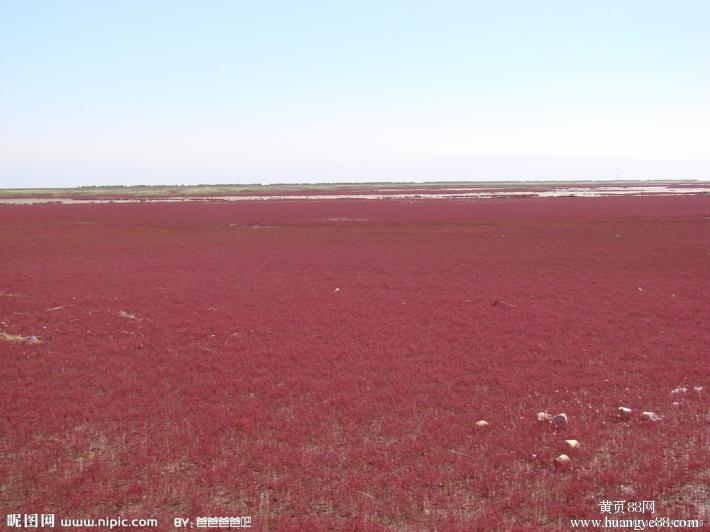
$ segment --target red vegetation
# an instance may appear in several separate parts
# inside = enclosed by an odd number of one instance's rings
[[[518,529],[567,528],[569,517],[599,517],[600,500],[655,500],[657,515],[675,518],[708,518],[708,397],[710,198],[692,196],[446,201],[364,201],[0,206],[0,332],[39,341],[0,341],[1,367],[0,506],[8,512],[51,512],[63,516],[158,517],[167,529],[174,517],[252,515],[255,528],[352,529]],[[567,423],[538,422],[540,411],[567,414]],[[661,420],[649,423],[638,417],[644,410],[657,413]],[[564,453],[571,461],[556,468],[555,458]],[[619,406],[633,409],[632,415],[620,416]]]

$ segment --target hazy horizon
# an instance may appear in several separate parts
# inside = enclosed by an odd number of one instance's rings
[[[115,188],[166,187],[164,188],[181,187],[276,187],[282,186],[287,187],[339,186],[362,185],[408,186],[449,185],[477,185],[486,186],[490,185],[549,184],[582,185],[599,183],[612,185],[616,183],[631,184],[674,184],[692,184],[696,183],[704,185],[710,182],[709,180],[695,179],[627,179],[553,180],[529,180],[483,180],[479,181],[465,180],[455,180],[381,181],[372,180],[366,181],[340,181],[332,182],[322,181],[300,182],[279,182],[261,183],[255,182],[192,183],[188,184],[182,183],[138,184],[129,185],[117,183],[111,183],[99,185],[55,186],[44,187],[40,186],[32,186],[24,187],[20,186],[0,187],[0,190],[47,190],[52,189]]]
[[[245,2],[125,2],[119,4],[59,1],[0,3],[0,188],[130,185],[463,181],[702,180],[710,178],[710,133],[706,125],[710,119],[710,3],[696,1],[500,2],[279,2],[257,5]]]

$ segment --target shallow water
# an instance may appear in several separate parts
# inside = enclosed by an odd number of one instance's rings
[[[628,195],[673,195],[706,194],[710,193],[710,185],[693,187],[678,187],[662,185],[658,186],[636,186],[616,187],[612,186],[552,188],[548,190],[531,190],[495,191],[477,192],[469,188],[446,189],[442,192],[421,193],[369,194],[318,194],[296,195],[248,195],[146,198],[99,199],[91,198],[82,199],[70,198],[0,198],[0,204],[16,204],[21,205],[54,203],[69,204],[100,203],[131,203],[229,201],[307,200],[333,200],[356,199],[371,200],[394,199],[454,199],[477,198],[484,199],[502,197],[562,197],[566,196],[593,197]]]

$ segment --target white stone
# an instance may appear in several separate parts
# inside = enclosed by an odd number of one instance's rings
[[[647,411],[641,413],[641,417],[644,419],[655,422],[660,420],[662,418],[653,412]]]
[[[571,460],[569,456],[565,454],[562,454],[555,458],[555,462],[560,465],[565,465],[571,462]]]

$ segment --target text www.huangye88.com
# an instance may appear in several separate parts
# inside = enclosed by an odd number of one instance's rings
[[[657,517],[649,519],[625,518],[610,518],[605,515],[603,519],[570,519],[570,524],[573,529],[592,529],[596,528],[617,529],[629,529],[637,531],[652,529],[684,528],[689,529],[702,527],[705,521],[698,519],[672,519],[668,517]]]

